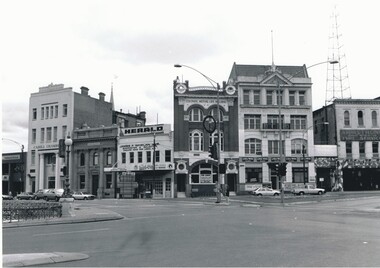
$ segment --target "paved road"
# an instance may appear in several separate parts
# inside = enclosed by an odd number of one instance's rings
[[[79,252],[90,256],[88,259],[65,263],[64,266],[108,267],[133,266],[293,266],[380,266],[380,215],[379,211],[380,197],[365,199],[312,203],[287,206],[275,205],[262,207],[254,206],[242,206],[240,202],[232,201],[230,205],[216,205],[212,202],[206,203],[201,199],[183,201],[149,200],[106,200],[87,202],[82,206],[95,206],[111,210],[125,216],[124,220],[106,222],[28,227],[3,230],[3,254],[34,252]],[[63,266],[61,264],[47,266]]]

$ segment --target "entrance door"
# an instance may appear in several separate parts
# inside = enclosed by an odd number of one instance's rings
[[[92,194],[96,196],[97,196],[97,191],[99,183],[99,175],[92,175]]]
[[[185,197],[186,187],[186,174],[177,174],[177,197]]]
[[[277,189],[279,188],[278,183],[278,178],[277,174],[275,174],[271,173],[271,179],[272,185],[272,189]]]
[[[227,182],[229,189],[230,192],[236,192],[236,174],[227,174]]]
[[[163,185],[162,181],[154,181],[154,188],[155,192],[154,193],[154,197],[163,197]]]

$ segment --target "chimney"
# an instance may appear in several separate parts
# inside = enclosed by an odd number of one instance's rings
[[[89,89],[86,87],[83,86],[79,89],[81,89],[81,94],[87,96],[88,96]]]
[[[99,92],[99,100],[101,101],[105,101],[105,94],[101,92]]]

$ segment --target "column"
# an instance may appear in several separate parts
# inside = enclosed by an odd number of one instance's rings
[[[77,166],[79,162],[78,160],[78,156],[80,153],[80,152],[72,150],[72,160],[70,164],[71,174],[70,179],[71,177],[70,187],[72,191],[76,191],[79,190],[79,184],[77,175]]]
[[[62,188],[64,187],[61,187],[60,178],[60,162],[59,160],[60,158],[57,151],[55,154],[56,161],[55,162],[55,187],[56,189],[61,188]]]
[[[87,193],[92,193],[92,190],[90,180],[89,168],[90,164],[90,152],[91,151],[87,150],[83,153],[85,153],[85,191],[89,192]]]
[[[103,197],[104,191],[104,184],[105,186],[104,177],[104,150],[102,149],[100,150],[99,151],[99,182],[98,186],[101,192],[101,197]]]
[[[38,185],[38,189],[44,189],[44,159],[44,155],[43,153],[39,153],[39,168]]]

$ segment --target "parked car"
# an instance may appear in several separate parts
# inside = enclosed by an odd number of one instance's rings
[[[319,188],[317,188],[313,185],[305,185],[304,188],[294,188],[292,191],[293,194],[296,195],[312,194],[316,194],[321,195],[325,193],[325,189]]]
[[[4,195],[3,193],[2,198],[2,200],[13,200],[14,199],[12,195]]]
[[[50,189],[44,193],[43,199],[47,200],[45,201],[52,200],[59,201],[59,200],[62,196],[64,192],[64,189]]]
[[[31,192],[23,192],[19,194],[15,197],[19,200],[30,200],[34,199],[34,194]]]
[[[271,189],[272,188],[264,187],[260,187],[252,191],[252,194],[256,196],[278,196],[280,193],[280,191]]]
[[[37,200],[42,199],[44,198],[44,194],[50,189],[39,189],[38,191],[34,193],[34,199]]]
[[[74,194],[72,194],[72,197],[76,200],[91,200],[95,199],[95,196],[91,194],[84,192],[74,192]]]

